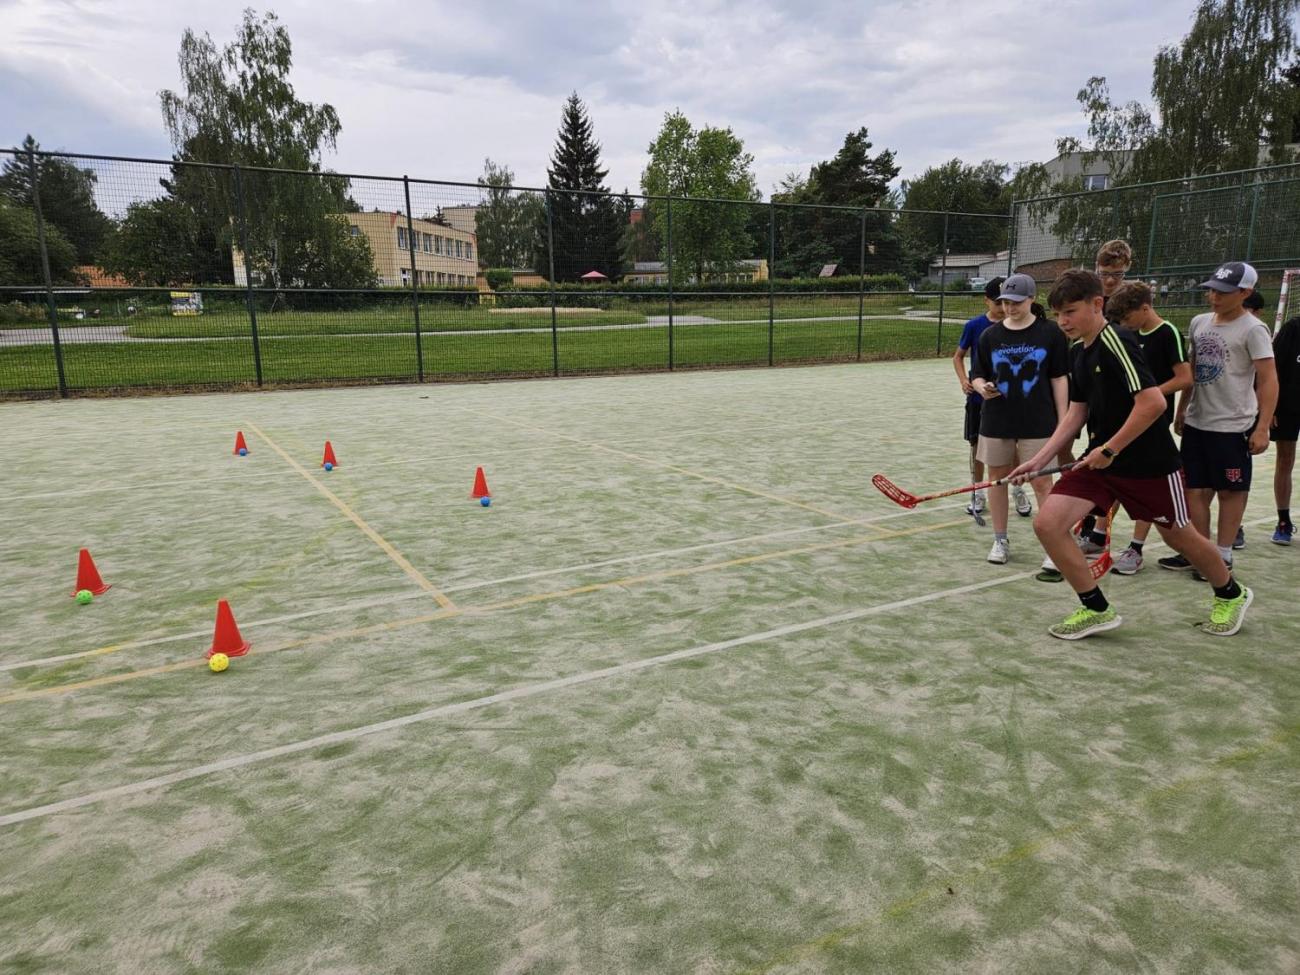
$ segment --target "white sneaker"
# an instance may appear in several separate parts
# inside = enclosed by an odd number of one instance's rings
[[[1130,547],[1126,547],[1113,562],[1112,571],[1117,574],[1126,576],[1136,574],[1141,568],[1143,564],[1143,557],[1142,553]]]
[[[1045,556],[1040,568],[1044,571],[1053,572],[1059,572],[1059,569],[1050,556]]]
[[[1029,517],[1033,511],[1033,506],[1023,486],[1021,485],[1015,485],[1012,489],[1012,494],[1016,512],[1020,517]]]
[[[987,510],[987,501],[985,492],[981,491],[977,491],[973,493],[972,507],[974,512],[983,512]]]
[[[1007,564],[1009,557],[1009,542],[1003,539],[995,538],[991,549],[987,558],[988,562],[994,564]]]

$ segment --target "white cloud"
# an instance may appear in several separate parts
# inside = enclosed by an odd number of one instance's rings
[[[1193,0],[1156,0],[1147,6],[1102,8],[1075,0],[1052,0],[1035,8],[1001,0],[974,5],[956,0],[899,0],[867,4],[821,0],[795,5],[684,0],[650,4],[620,1],[602,10],[554,2],[502,5],[294,0],[276,7],[294,42],[294,83],[301,98],[335,105],[344,123],[338,152],[326,162],[339,170],[473,181],[487,156],[511,166],[524,184],[542,184],[565,95],[576,89],[588,103],[613,188],[637,188],[646,150],[664,113],[680,107],[695,124],[730,126],[746,142],[765,193],[784,175],[834,154],[847,132],[866,124],[876,149],[894,148],[905,177],[952,157],[1014,161],[1049,158],[1057,136],[1083,133],[1074,94],[1092,74],[1105,74],[1117,98],[1145,98],[1154,51],[1187,31]],[[31,130],[44,145],[88,152],[165,156],[168,152],[156,92],[177,85],[176,51],[185,26],[227,42],[240,18],[243,2],[163,4],[157,0],[11,0],[0,3],[0,139],[11,145]]]

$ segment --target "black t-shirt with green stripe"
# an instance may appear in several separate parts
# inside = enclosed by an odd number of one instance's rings
[[[1173,378],[1175,366],[1188,360],[1182,336],[1170,322],[1162,321],[1158,326],[1147,332],[1139,331],[1132,333],[1141,349],[1157,386],[1161,385]],[[1174,396],[1167,393],[1164,422],[1171,425],[1174,415]]]
[[[1073,402],[1087,403],[1088,409],[1089,450],[1101,445],[1114,436],[1127,420],[1132,410],[1136,393],[1143,389],[1158,386],[1139,345],[1131,333],[1106,325],[1091,343],[1078,349],[1072,359],[1070,382],[1070,397]],[[1116,475],[1130,477],[1166,476],[1180,467],[1180,457],[1168,426],[1158,418],[1118,455],[1107,470]]]

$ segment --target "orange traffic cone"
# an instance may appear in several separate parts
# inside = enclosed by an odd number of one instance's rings
[[[218,603],[213,642],[206,655],[210,659],[215,653],[222,653],[229,657],[236,657],[246,655],[250,648],[249,642],[243,639],[239,631],[232,612],[227,601],[221,598]]]
[[[239,454],[241,450],[248,452],[246,441],[242,431],[237,431],[237,435],[235,441],[233,453],[235,454]]]
[[[340,466],[335,456],[331,443],[327,440],[324,447],[324,453],[321,464],[322,468],[327,463],[334,467]]]
[[[480,466],[477,468],[473,487],[470,498],[475,500],[491,496],[486,480],[483,468]]]
[[[107,591],[111,586],[103,582],[89,551],[83,547],[80,551],[76,585],[71,595],[75,597],[81,590],[87,590],[97,596]]]

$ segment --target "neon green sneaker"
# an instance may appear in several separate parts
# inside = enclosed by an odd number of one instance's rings
[[[1122,619],[1111,606],[1101,613],[1082,606],[1063,621],[1050,627],[1048,631],[1054,637],[1069,640],[1078,640],[1098,633],[1117,628],[1122,623]]]
[[[1253,601],[1253,590],[1243,586],[1239,595],[1232,599],[1215,597],[1209,621],[1197,623],[1197,628],[1212,635],[1229,636],[1236,634],[1243,624],[1247,609]]]

